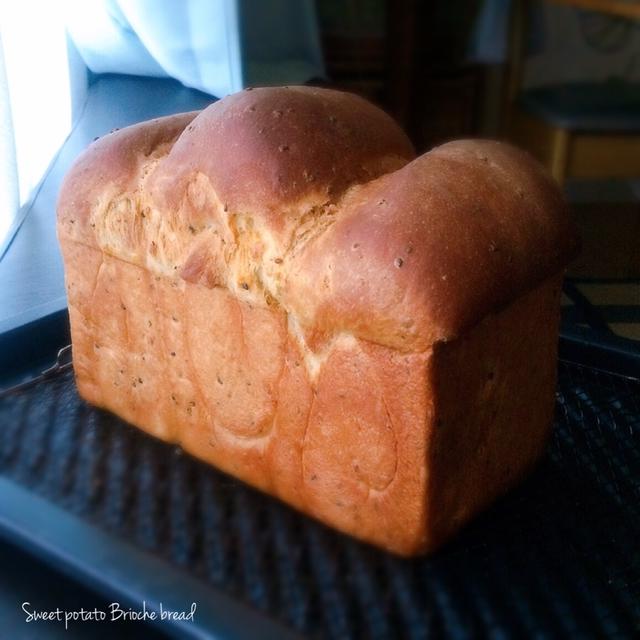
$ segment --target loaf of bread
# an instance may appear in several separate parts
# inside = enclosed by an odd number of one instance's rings
[[[448,143],[417,158],[407,137],[386,114],[357,96],[325,89],[294,87],[247,90],[230,96],[203,110],[149,121],[107,135],[89,146],[66,177],[58,203],[58,232],[64,258],[77,387],[83,398],[340,530],[398,554],[413,555],[432,550],[526,474],[542,453],[553,418],[560,289],[564,267],[577,250],[577,238],[559,191],[541,167],[521,151],[499,142],[471,140]]]

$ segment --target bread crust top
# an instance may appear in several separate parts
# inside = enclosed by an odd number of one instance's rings
[[[58,236],[86,244],[160,274],[209,287],[222,286],[254,304],[282,308],[313,350],[341,332],[403,351],[423,351],[439,341],[450,341],[563,268],[579,249],[579,241],[561,192],[542,167],[524,152],[496,141],[466,140],[445,144],[417,158],[409,141],[388,115],[359,97],[327,89],[294,87],[246,90],[219,101],[202,111],[161,118],[116,131],[96,141],[80,156],[64,181],[58,204]]]

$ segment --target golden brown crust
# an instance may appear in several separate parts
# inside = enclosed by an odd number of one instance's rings
[[[280,310],[261,309],[238,300],[227,291],[150,275],[147,271],[77,242],[63,241],[73,341],[74,368],[80,394],[91,403],[110,410],[154,436],[179,445],[192,454],[330,524],[354,535],[400,553],[425,546],[427,459],[431,411],[427,385],[430,354],[404,354],[361,341],[345,339],[337,342],[315,380],[307,368],[297,338],[286,331],[286,314]]]
[[[407,354],[360,340],[343,340],[332,350],[315,381],[307,369],[297,340],[286,331],[284,313],[257,309],[234,299],[227,291],[148,275],[146,271],[75,242],[64,243],[76,377],[81,395],[92,403],[108,409],[155,436],[182,446],[185,450],[341,530],[405,556],[437,548],[467,520],[516,482],[537,461],[548,436],[552,415],[560,276],[554,277],[497,314],[489,316],[461,339],[423,353]]]
[[[99,140],[80,158],[65,181],[59,201],[58,232],[64,256],[77,384],[83,397],[265,491],[342,530],[405,556],[435,548],[460,524],[519,478],[538,456],[550,426],[559,276],[578,244],[559,191],[533,159],[505,144],[483,141],[452,142],[414,160],[410,143],[388,116],[354,96],[321,89],[283,88],[241,92],[197,114],[182,114],[125,129]],[[505,409],[497,422],[489,421],[480,401],[487,385],[482,366],[464,367],[464,358],[497,361],[495,391],[486,402]],[[528,375],[538,376],[520,402],[511,385],[524,384]],[[464,380],[469,392],[446,386],[449,379]],[[492,451],[475,445],[485,437]],[[480,477],[485,462],[490,468],[483,483]],[[505,430],[516,420],[517,436]],[[524,447],[506,446],[521,437]]]
[[[196,174],[204,174],[219,199],[229,210],[259,216],[275,229],[282,228],[283,216],[294,215],[301,203],[304,208],[336,201],[348,187],[369,181],[401,166],[414,157],[414,151],[407,137],[390,117],[358,96],[332,90],[307,87],[285,87],[246,90],[220,100],[201,113],[186,129],[154,176],[150,185],[157,207],[177,207],[189,180]]]
[[[440,146],[398,170],[353,191],[344,199],[337,221],[292,264],[287,277],[288,296],[306,301],[300,311],[303,323],[325,333],[347,328],[360,337],[403,350],[422,350],[437,341],[452,340],[491,313],[561,270],[578,249],[578,240],[563,199],[550,177],[525,153],[502,143],[487,141],[462,141]]]
[[[58,231],[90,245],[95,245],[95,234],[91,226],[90,214],[96,207],[96,203],[106,197],[135,192],[139,186],[144,163],[172,144],[199,112],[190,112],[156,119],[114,131],[96,140],[83,152],[65,178],[60,193],[58,203]]]

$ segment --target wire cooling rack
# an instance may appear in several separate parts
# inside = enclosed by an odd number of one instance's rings
[[[313,637],[346,638],[594,637],[631,638],[640,634],[640,383],[634,379],[567,362],[560,362],[555,433],[543,461],[529,478],[432,557],[410,560],[399,559],[338,534],[186,455],[178,449],[152,439],[108,413],[89,407],[78,397],[70,368],[61,367],[37,382],[0,398],[0,475],[108,533],[183,570],[202,582],[245,602],[298,631]]]

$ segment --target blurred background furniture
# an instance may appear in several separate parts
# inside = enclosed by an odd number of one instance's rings
[[[484,90],[482,66],[468,59],[467,51],[469,38],[481,0],[451,0],[447,2],[431,2],[379,0],[316,0],[327,74],[330,83],[338,88],[362,94],[391,113],[409,134],[418,151],[423,151],[453,138],[473,135],[478,131]]]
[[[527,0],[514,0],[511,14],[506,86],[506,112],[504,121],[507,137],[528,150],[548,167],[555,179],[562,185],[569,178],[599,179],[604,178],[640,178],[640,85],[617,79],[600,82],[578,82],[523,89],[522,81],[528,31],[528,19],[531,2]],[[577,8],[596,11],[611,18],[610,27],[617,21],[640,20],[640,3],[622,2],[618,0],[554,0],[556,4],[566,4]]]

